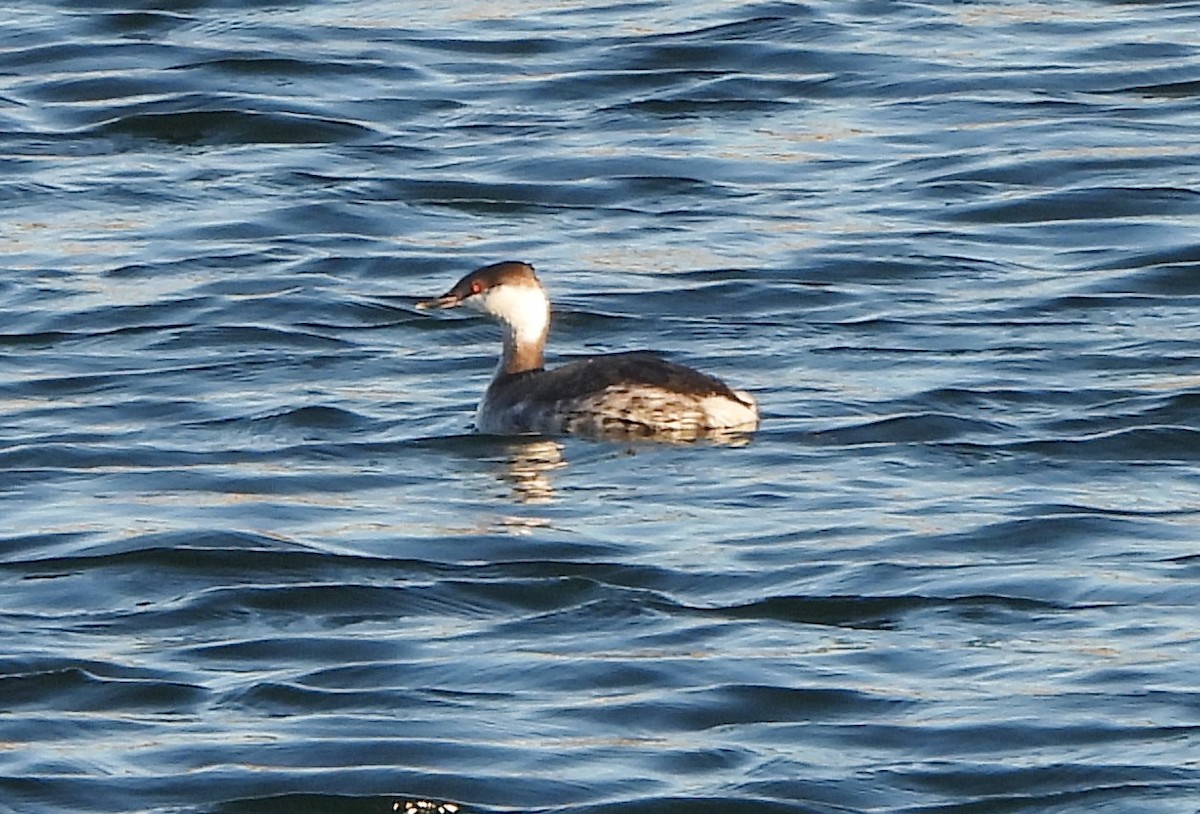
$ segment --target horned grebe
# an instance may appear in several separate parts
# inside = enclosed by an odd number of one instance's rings
[[[732,389],[719,379],[643,351],[598,355],[549,370],[543,368],[544,350],[550,323],[550,303],[531,265],[510,260],[480,268],[463,277],[442,297],[418,303],[417,308],[450,308],[466,304],[498,320],[505,329],[501,359],[476,415],[476,429],[487,434],[579,434],[687,438],[750,432],[758,428],[758,405],[752,395]]]

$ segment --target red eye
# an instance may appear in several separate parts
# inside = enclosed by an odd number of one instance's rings
[[[470,289],[472,294],[479,294],[483,289],[482,284],[477,281],[472,283]]]

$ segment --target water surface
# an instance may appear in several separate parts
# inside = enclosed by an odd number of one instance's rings
[[[175,8],[42,2],[0,11],[0,239],[0,810],[19,812],[385,812],[407,799],[454,803],[469,812],[1165,812],[1200,810],[1200,360],[1200,45],[1200,4],[1082,2],[461,4],[192,2]],[[421,313],[412,306],[478,265],[508,258],[534,262],[557,304],[550,358],[652,347],[753,391],[764,407],[763,429],[745,445],[664,445],[477,436],[470,419],[499,349],[496,329],[474,314]]]

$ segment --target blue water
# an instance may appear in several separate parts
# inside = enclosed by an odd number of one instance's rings
[[[32,1],[0,11],[0,789],[0,812],[388,813],[416,799],[458,805],[462,813],[717,814],[888,812],[1194,812],[1200,809],[1200,32],[1200,2],[674,3],[189,3],[152,5]],[[497,329],[476,315],[414,310],[475,266],[507,258],[534,262],[557,305],[550,359],[651,347],[756,393],[764,427],[747,445],[683,445],[479,437],[470,422],[498,351]]]

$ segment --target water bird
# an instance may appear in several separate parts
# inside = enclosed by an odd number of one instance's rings
[[[667,360],[650,350],[596,355],[551,369],[544,368],[544,353],[550,325],[551,303],[532,266],[524,262],[506,261],[480,267],[460,279],[445,295],[416,304],[420,309],[445,309],[464,305],[480,311],[498,321],[504,329],[502,352],[495,373],[477,410],[475,426],[482,433],[500,435],[531,434],[551,435],[568,434],[608,437],[638,437],[685,440],[746,434],[757,429],[759,421],[758,403],[749,393],[733,389],[720,379]]]

